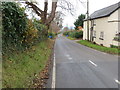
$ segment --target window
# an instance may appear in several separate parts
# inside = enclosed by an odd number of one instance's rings
[[[96,21],[94,19],[93,24],[93,26],[96,26]]]
[[[100,38],[98,39],[104,40],[104,32],[100,32]]]
[[[96,38],[96,31],[93,31],[93,38]]]

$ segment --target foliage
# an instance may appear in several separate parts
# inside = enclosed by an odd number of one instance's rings
[[[120,54],[120,50],[116,49],[118,48],[113,48],[105,47],[98,45],[94,44],[91,42],[85,40],[81,40],[77,42],[83,45],[87,46],[94,49],[108,53],[113,54]]]
[[[62,33],[65,35],[67,35],[72,38],[78,38],[76,39],[81,38],[83,37],[83,31],[77,31],[73,30],[75,31],[69,31]]]
[[[20,45],[22,39],[23,41],[24,37],[24,33],[26,32],[27,22],[27,18],[24,12],[24,9],[19,7],[16,3],[12,2],[3,2],[2,5],[2,15],[3,13],[2,18],[3,31],[2,29],[3,42],[4,47],[5,47],[12,44],[12,45],[17,46],[15,45]]]
[[[41,21],[39,20],[34,19],[33,23],[35,28],[38,30],[38,38],[42,40],[45,38],[47,38],[47,34],[46,36],[47,32],[47,26],[41,23]]]
[[[53,36],[50,38],[54,38],[55,37],[55,33],[51,32],[50,33],[49,31],[48,36]]]
[[[3,49],[2,54],[3,58],[3,87],[8,88],[28,88],[28,84],[30,84],[32,79],[34,78],[34,73],[37,73],[41,71],[44,67],[48,58],[51,53],[51,45],[53,45],[53,41],[45,40],[47,35],[45,33],[47,30],[46,26],[42,24],[41,23],[39,20],[30,20],[26,17],[25,13],[24,8],[22,8],[17,4],[13,2],[3,2],[2,5],[2,14],[3,12],[2,20],[3,24],[2,22],[3,29],[2,27],[2,43]],[[0,29],[1,31],[1,26]]]
[[[34,44],[36,43],[34,42],[39,42],[39,41],[44,39],[45,37],[47,38],[46,32],[44,31],[48,31],[45,29],[47,29],[45,25],[41,24],[42,23],[38,20],[28,20],[25,14],[25,12],[24,8],[22,8],[17,4],[13,2],[3,2],[2,5],[2,9],[3,17],[2,15],[3,24],[2,22],[3,26],[3,29],[2,34],[3,38],[2,42],[3,40],[3,51],[9,51],[14,49],[23,50],[24,50],[28,48]]]
[[[120,46],[111,45],[111,48],[119,48],[120,50]]]
[[[114,40],[120,42],[120,36],[116,37],[114,37]]]
[[[3,63],[3,68],[2,73],[3,77],[2,80],[3,88],[29,88],[29,85],[33,84],[32,83],[33,78],[36,76],[34,76],[35,72],[37,74],[42,71],[45,66],[48,59],[51,53],[51,49],[53,46],[53,41],[51,40],[46,40],[48,41],[43,41],[32,47],[33,48],[23,52],[12,52],[11,55],[7,56],[9,55],[3,56],[4,61],[3,59],[3,61],[4,65]]]
[[[70,34],[68,33],[71,31],[67,31],[63,33],[65,36]]]
[[[80,31],[75,33],[75,38],[82,38],[83,36],[83,31]]]
[[[25,40],[23,42],[27,44],[32,43],[33,43],[34,39],[38,38],[38,31],[34,26],[31,20],[28,20],[27,27],[27,31],[25,33]]]
[[[74,23],[76,31],[78,28],[78,26],[82,26],[83,28],[83,24],[85,17],[84,13],[83,15],[82,13]]]
[[[46,26],[42,24],[40,20],[34,19],[34,23],[33,21],[34,27],[36,27],[37,30],[41,31],[47,29],[47,27]]]

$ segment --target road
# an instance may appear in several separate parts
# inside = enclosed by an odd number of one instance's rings
[[[119,80],[118,79],[118,56],[108,54],[98,51],[95,50],[79,44],[74,41],[73,41],[61,36],[56,39],[54,54],[55,52],[55,58],[54,56],[55,62],[55,67],[54,67],[56,72],[52,73],[54,74],[52,78],[53,81],[52,86],[54,83],[55,87],[56,88],[118,88],[118,84],[120,84]]]

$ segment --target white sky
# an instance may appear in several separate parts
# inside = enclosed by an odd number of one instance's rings
[[[111,5],[119,2],[119,0],[89,0],[89,11],[91,15],[94,11],[95,11],[103,8]],[[72,15],[68,15],[64,18],[63,25],[63,26],[74,27],[74,23],[77,17],[81,14],[85,14],[86,12],[86,7],[85,9],[86,2],[84,5],[80,4],[75,5],[77,6],[76,14],[75,17],[71,16]],[[85,2],[88,0],[82,0],[81,1]]]
[[[84,2],[84,5],[79,2],[76,1],[80,1],[79,0],[67,0],[69,1],[73,4],[76,9],[75,11],[75,15],[73,16],[72,16],[69,14],[68,14],[64,17],[63,24],[64,28],[66,26],[70,27],[74,27],[74,23],[77,18],[80,14],[86,14],[86,13],[87,9],[86,11],[87,6],[86,8],[87,4],[86,6],[87,2],[86,4],[87,0],[80,0],[81,1]],[[89,0],[89,13],[91,14],[95,11],[106,7],[119,2],[120,0]],[[43,9],[44,7],[44,0],[37,0],[35,1],[39,2],[40,5],[38,6]],[[51,8],[51,6],[49,6],[49,11]],[[51,2],[51,0],[47,0],[50,2]]]

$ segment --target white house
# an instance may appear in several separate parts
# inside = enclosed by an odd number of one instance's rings
[[[95,42],[100,45],[107,46],[105,47],[110,47],[112,45],[118,46],[119,44],[119,42],[117,40],[120,35],[120,2],[116,4],[115,4],[99,10],[94,12],[94,13],[90,15],[89,22],[89,36],[88,34],[87,25],[87,20],[84,21],[84,27],[83,40],[88,40],[88,35],[89,37],[89,40]],[[117,37],[117,39],[114,38]]]

